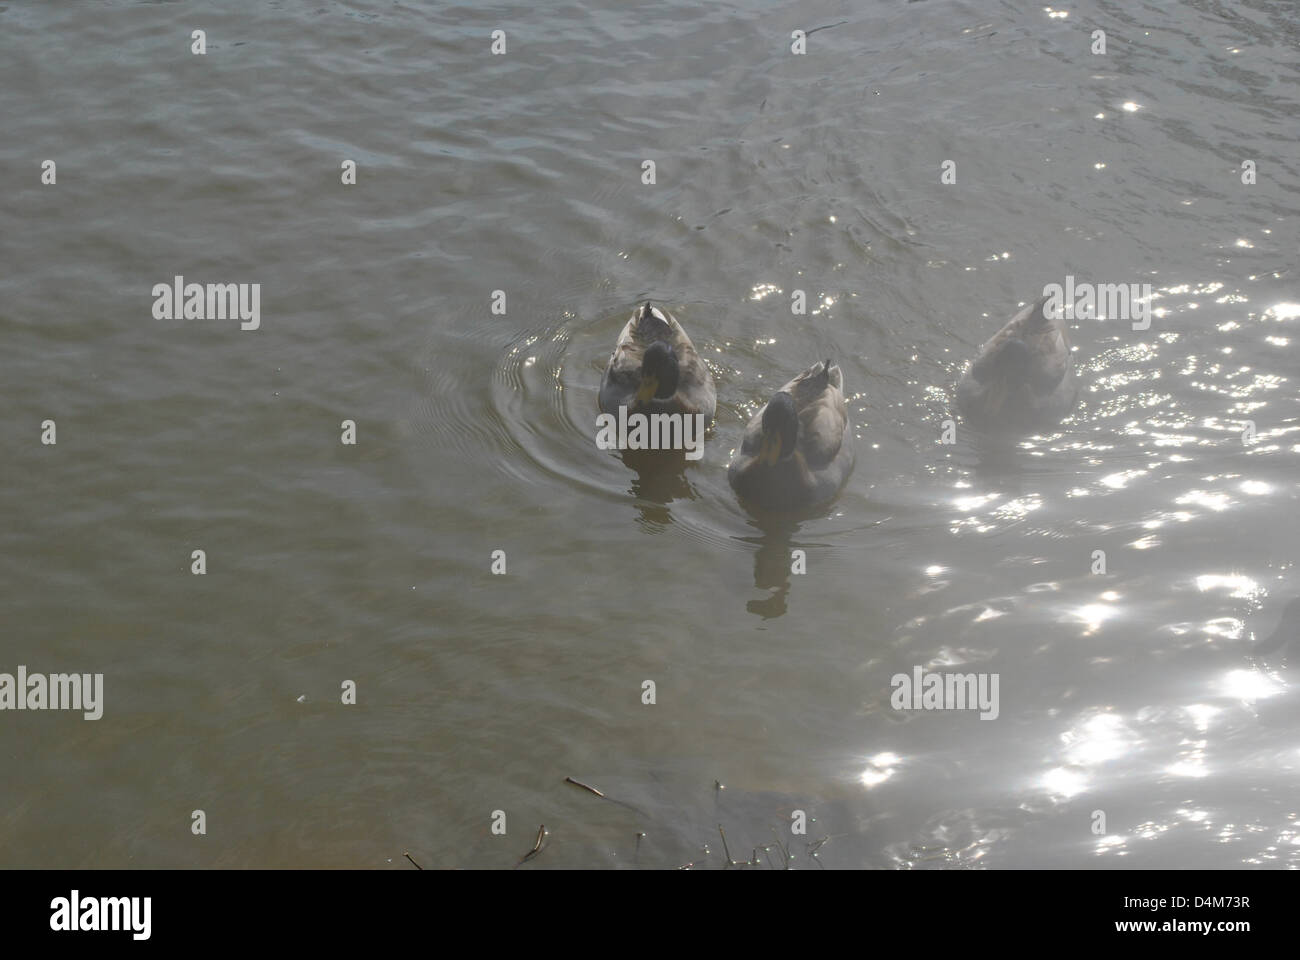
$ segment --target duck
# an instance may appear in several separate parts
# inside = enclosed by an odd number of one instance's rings
[[[1053,427],[1072,411],[1078,399],[1078,390],[1065,320],[1044,307],[1051,297],[1045,296],[1021,310],[982,346],[958,382],[956,393],[957,406],[965,420],[979,431],[998,433],[1028,433]]]
[[[741,445],[728,466],[728,481],[741,500],[766,510],[799,510],[824,503],[837,496],[855,466],[855,455],[848,441],[849,417],[843,391],[842,371],[828,359],[813,365],[784,385],[748,422]]]
[[[598,398],[601,412],[617,415],[619,407],[626,407],[629,413],[704,414],[706,425],[713,420],[716,409],[716,391],[712,376],[688,335],[674,316],[646,301],[631,317],[621,332],[602,378]]]

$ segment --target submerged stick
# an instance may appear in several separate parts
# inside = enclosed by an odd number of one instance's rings
[[[776,832],[775,828],[772,828],[775,841],[778,847],[782,852],[784,859],[784,869],[789,870],[790,856],[788,850],[782,843],[779,836]]]
[[[539,831],[533,848],[527,853],[523,857],[516,866],[521,865],[536,856],[541,850],[545,834],[545,829],[544,824],[539,827]]]
[[[737,861],[733,860],[729,852],[729,850],[723,829],[721,824],[719,824],[718,828],[722,841],[724,849],[724,854],[727,860],[727,865],[730,866],[737,864]]]

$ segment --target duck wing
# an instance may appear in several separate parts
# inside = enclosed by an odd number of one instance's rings
[[[620,406],[630,406],[640,384],[642,363],[647,343],[641,343],[636,336],[637,317],[633,316],[624,327],[618,338],[603,375],[598,396],[599,407],[605,413],[615,413]]]
[[[671,344],[677,357],[679,369],[679,382],[676,395],[685,413],[704,413],[707,419],[712,421],[716,408],[716,391],[711,374],[692,341],[676,318],[670,313],[653,308],[645,315],[648,304],[643,309],[641,335],[652,335],[651,343],[656,339],[663,339]]]

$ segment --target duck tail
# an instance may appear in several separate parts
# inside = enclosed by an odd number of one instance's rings
[[[647,300],[637,313],[637,325],[641,338],[648,340],[658,339],[671,342],[673,334],[671,324],[663,318],[663,312],[657,312],[652,308],[651,301]]]
[[[1028,324],[1031,329],[1050,323],[1053,318],[1045,308],[1047,304],[1051,299],[1051,295],[1045,295],[1038,298],[1033,307],[1028,318]]]

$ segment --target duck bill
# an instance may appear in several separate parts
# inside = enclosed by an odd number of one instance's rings
[[[778,462],[781,450],[781,442],[779,437],[764,435],[762,438],[758,458],[759,462],[769,466],[773,466]]]
[[[636,395],[635,401],[637,406],[645,406],[657,392],[659,387],[659,383],[657,378],[652,376],[644,376]]]

